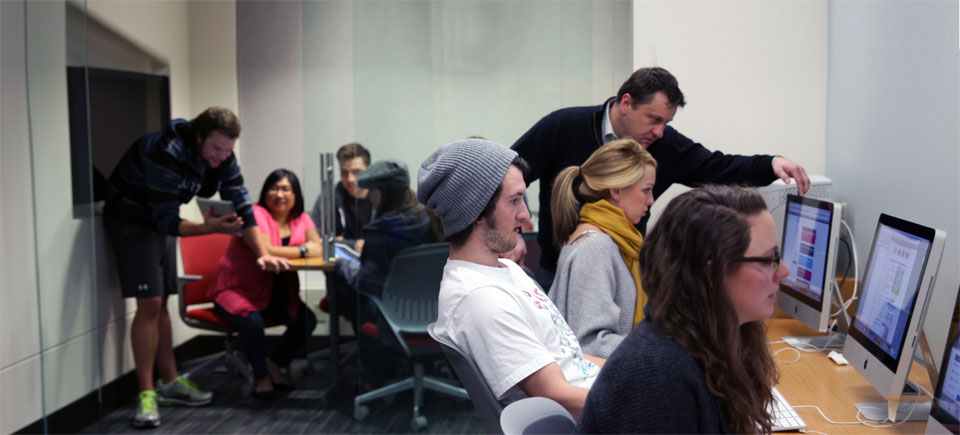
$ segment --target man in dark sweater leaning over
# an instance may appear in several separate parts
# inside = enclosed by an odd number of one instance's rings
[[[525,178],[527,184],[540,179],[538,243],[542,252],[536,278],[544,289],[550,289],[560,249],[552,244],[551,194],[554,179],[559,172],[568,166],[581,164],[600,146],[617,139],[632,138],[646,148],[658,163],[656,180],[653,190],[654,197],[658,197],[675,182],[693,187],[705,184],[739,184],[755,186],[767,185],[779,177],[788,183],[791,177],[796,180],[801,196],[807,191],[810,182],[803,167],[783,157],[767,155],[746,156],[725,154],[719,151],[712,152],[667,125],[685,101],[676,79],[665,68],[654,67],[638,69],[624,82],[616,96],[597,106],[573,107],[558,110],[544,117],[511,146],[531,167]],[[647,216],[639,224],[640,233],[645,233]]]

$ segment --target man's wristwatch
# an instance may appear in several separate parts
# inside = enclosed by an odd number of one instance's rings
[[[299,248],[300,254],[300,258],[306,258],[308,251],[308,247],[307,249],[306,245],[300,245]]]

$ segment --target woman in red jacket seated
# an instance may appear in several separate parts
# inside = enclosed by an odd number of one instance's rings
[[[256,381],[253,394],[260,399],[271,399],[276,386],[290,386],[284,379],[281,368],[288,366],[297,350],[302,346],[317,324],[316,316],[299,298],[299,283],[296,273],[275,273],[263,271],[256,265],[256,257],[240,237],[233,237],[221,262],[216,282],[207,293],[215,303],[215,309],[238,329],[240,346],[253,368]],[[269,254],[289,258],[322,256],[321,239],[309,215],[305,212],[299,180],[294,173],[285,169],[277,169],[268,176],[261,190],[258,204],[253,207],[260,235],[269,247]],[[287,326],[279,345],[268,358],[264,330],[264,316]]]

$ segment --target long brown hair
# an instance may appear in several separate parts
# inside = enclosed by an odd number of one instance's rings
[[[377,218],[394,211],[404,211],[412,208],[416,214],[422,211],[426,208],[416,200],[416,193],[409,188],[391,189],[387,189],[379,188],[381,192],[381,201],[375,212]],[[430,218],[431,222],[431,227],[430,231],[432,239],[436,241],[442,240],[442,230],[441,221],[432,210],[426,209],[426,212]]]
[[[759,429],[764,432],[770,432],[771,418],[765,407],[772,402],[771,385],[779,378],[776,366],[767,348],[765,327],[762,321],[741,324],[723,286],[726,277],[742,265],[735,261],[745,253],[750,243],[751,228],[747,218],[767,210],[765,202],[756,190],[730,186],[705,186],[686,192],[672,200],[645,239],[639,255],[640,273],[643,289],[648,295],[647,316],[660,332],[670,337],[704,367],[708,389],[718,398],[734,433],[755,433]]]
[[[642,177],[647,166],[656,167],[656,161],[642,146],[632,139],[621,139],[601,146],[580,166],[571,166],[564,169],[557,175],[553,186],[551,208],[554,230],[554,242],[558,248],[562,247],[567,238],[574,232],[579,222],[579,210],[581,205],[578,194],[585,204],[609,198],[609,189],[625,188],[634,184]],[[578,186],[573,186],[578,174],[582,180]]]

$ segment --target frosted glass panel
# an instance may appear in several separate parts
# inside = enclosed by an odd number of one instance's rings
[[[454,140],[475,134],[509,146],[544,115],[561,107],[599,104],[613,94],[632,70],[631,51],[630,3],[626,1],[490,1],[401,1],[322,1],[302,3],[302,57],[303,61],[305,196],[313,198],[318,194],[317,156],[322,152],[335,152],[340,145],[356,141],[370,149],[374,161],[384,158],[398,158],[409,166],[414,181],[419,163],[435,148]],[[536,184],[527,195],[536,213]]]
[[[477,135],[509,146],[540,117],[565,105],[594,103],[592,94],[593,56],[593,5],[588,2],[361,2],[354,5],[354,55],[355,123],[356,139],[371,149],[375,159],[395,158],[405,161],[413,171],[435,147],[471,135]]]
[[[89,146],[85,144],[71,150],[71,142],[85,135],[88,119],[82,115],[70,118],[70,102],[83,106],[84,101],[70,101],[85,90],[85,77],[81,74],[73,89],[68,87],[67,66],[86,67],[86,1],[46,1],[25,3],[25,52],[30,143],[30,168],[34,238],[37,270],[21,271],[36,276],[39,325],[19,325],[23,328],[39,328],[41,381],[43,425],[29,428],[54,432],[63,428],[47,425],[48,415],[81,398],[97,399],[101,383],[97,285],[98,259],[96,253],[97,229],[91,189],[79,189],[76,196],[71,188],[77,180],[92,181]],[[100,411],[98,402],[96,409],[84,409],[94,416]]]
[[[481,136],[509,147],[540,118],[562,107],[600,104],[614,93],[632,69],[631,52],[630,2],[626,1],[332,1],[304,2],[301,7],[304,141],[304,197],[315,199],[319,192],[318,155],[333,152],[346,143],[358,142],[370,151],[372,163],[393,158],[407,164],[411,188],[415,190],[419,164],[437,147],[468,136]],[[399,353],[385,351],[379,341],[391,341],[387,324],[379,323],[379,340],[360,339],[358,364],[341,367],[344,374],[360,373],[360,393],[384,386],[385,371],[375,363],[400,358]],[[532,213],[537,211],[537,182],[527,192]],[[431,409],[430,400],[448,400],[444,397],[425,395],[423,409]],[[369,308],[370,302],[364,299],[356,302],[357,309]],[[383,217],[397,210],[381,207]],[[370,335],[361,326],[359,336]],[[375,248],[368,239],[367,250]],[[406,372],[391,375],[409,376]]]

